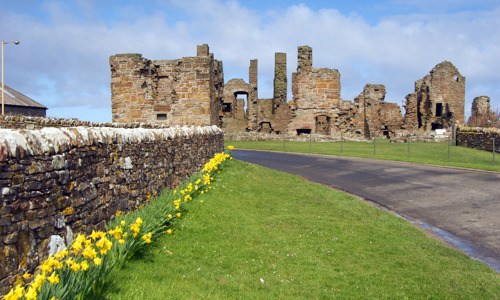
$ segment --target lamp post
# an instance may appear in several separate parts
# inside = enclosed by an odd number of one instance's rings
[[[8,41],[6,42],[2,41],[2,45],[1,64],[1,69],[2,93],[2,115],[4,115],[4,44],[11,43],[15,43],[13,44],[18,45],[19,43],[19,41]]]

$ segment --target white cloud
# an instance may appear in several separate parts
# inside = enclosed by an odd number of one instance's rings
[[[275,52],[287,52],[289,74],[296,69],[297,46],[306,45],[313,47],[313,67],[337,68],[341,73],[342,97],[348,101],[360,93],[367,82],[385,84],[388,92],[387,100],[401,104],[405,95],[413,91],[414,81],[422,78],[437,64],[445,60],[453,62],[467,79],[466,112],[470,112],[470,103],[479,93],[489,95],[495,107],[500,107],[500,89],[498,88],[500,61],[497,57],[500,49],[500,38],[494,31],[500,27],[500,8],[487,11],[467,11],[450,14],[413,14],[386,16],[376,25],[371,25],[357,14],[345,15],[334,9],[313,10],[303,4],[286,7],[278,11],[257,11],[246,8],[242,2],[210,0],[176,0],[153,7],[145,7],[138,3],[129,3],[122,8],[103,8],[100,1],[79,1],[73,6],[54,1],[44,2],[42,16],[6,12],[0,22],[0,27],[7,29],[5,35],[21,41],[19,46],[6,45],[6,83],[48,106],[49,110],[65,116],[73,114],[83,120],[110,121],[109,56],[119,53],[136,52],[150,59],[172,59],[195,55],[197,44],[208,43],[216,58],[223,61],[226,81],[234,77],[248,79],[249,59],[259,59],[259,97],[271,97]],[[112,19],[107,20],[99,18],[113,11]],[[84,103],[88,112],[82,113]]]

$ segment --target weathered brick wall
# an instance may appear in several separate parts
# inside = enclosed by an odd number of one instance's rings
[[[199,170],[214,154],[223,150],[223,132],[215,126],[205,127],[177,127],[160,129],[95,127],[46,128],[31,130],[0,129],[0,192],[0,290],[13,282],[12,274],[31,271],[47,256],[49,240],[54,235],[67,237],[66,244],[71,241],[71,233],[88,232],[95,228],[103,228],[105,222],[113,217],[118,210],[125,211],[132,210],[145,203],[164,188],[174,187]]]
[[[495,152],[500,152],[500,129],[494,128],[469,127],[463,126],[458,126],[456,132],[456,146],[462,146],[472,148],[480,150],[491,151],[493,150],[493,138],[495,141]]]

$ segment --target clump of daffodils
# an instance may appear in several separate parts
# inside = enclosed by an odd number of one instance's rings
[[[7,300],[28,299],[59,299],[54,296],[50,298],[49,295],[57,295],[63,299],[81,298],[89,292],[99,278],[102,272],[109,273],[113,266],[113,261],[107,259],[111,250],[125,243],[126,238],[134,239],[140,231],[142,220],[139,217],[135,222],[127,227],[125,221],[120,222],[122,226],[116,226],[114,229],[106,231],[93,231],[88,237],[80,233],[70,246],[55,254],[48,257],[38,269],[34,275],[27,273],[23,275],[21,281],[7,294],[3,296]],[[150,243],[152,234],[147,232],[141,239],[146,243]],[[107,265],[103,265],[105,261]]]

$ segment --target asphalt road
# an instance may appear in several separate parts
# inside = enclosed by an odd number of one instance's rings
[[[459,237],[493,251],[485,251],[480,256],[488,255],[500,262],[500,174],[491,172],[390,161],[317,155],[245,150],[234,150],[233,157],[240,160],[261,165],[265,167],[299,175],[311,181],[323,184],[364,198],[407,218],[421,221],[445,230]]]

